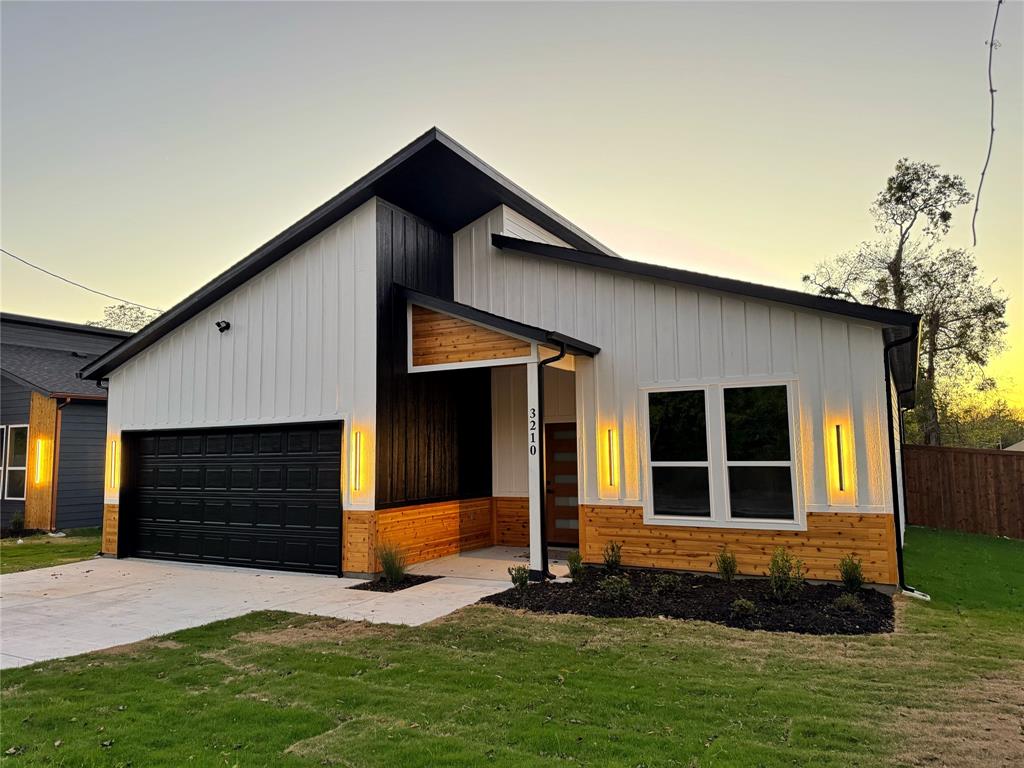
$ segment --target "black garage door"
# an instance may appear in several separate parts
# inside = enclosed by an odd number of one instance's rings
[[[125,553],[138,556],[218,564],[328,573],[339,572],[341,512],[340,498],[341,426],[340,422],[223,429],[128,433],[124,437],[128,476],[122,498],[121,533],[126,536]]]

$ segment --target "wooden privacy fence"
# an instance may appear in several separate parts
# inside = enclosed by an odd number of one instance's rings
[[[905,474],[905,493],[907,518],[909,524],[1024,539],[1024,452],[905,445],[903,451]]]

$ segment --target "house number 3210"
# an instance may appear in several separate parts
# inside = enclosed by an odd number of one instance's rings
[[[529,454],[533,456],[537,455],[538,448],[537,443],[537,412],[535,408],[529,408]]]

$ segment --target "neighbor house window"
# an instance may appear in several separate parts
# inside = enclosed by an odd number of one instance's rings
[[[26,424],[22,426],[9,426],[7,430],[7,439],[4,474],[5,478],[4,487],[5,498],[16,500],[25,499],[26,476],[28,445],[28,428]]]
[[[797,522],[794,503],[791,423],[788,384],[718,385],[646,393],[649,452],[649,497],[644,505],[648,519],[722,526],[791,527]]]

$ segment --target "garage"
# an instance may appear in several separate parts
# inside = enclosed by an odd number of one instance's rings
[[[340,563],[342,426],[340,422],[124,433],[125,476],[120,523],[124,555],[205,563],[336,574]]]

